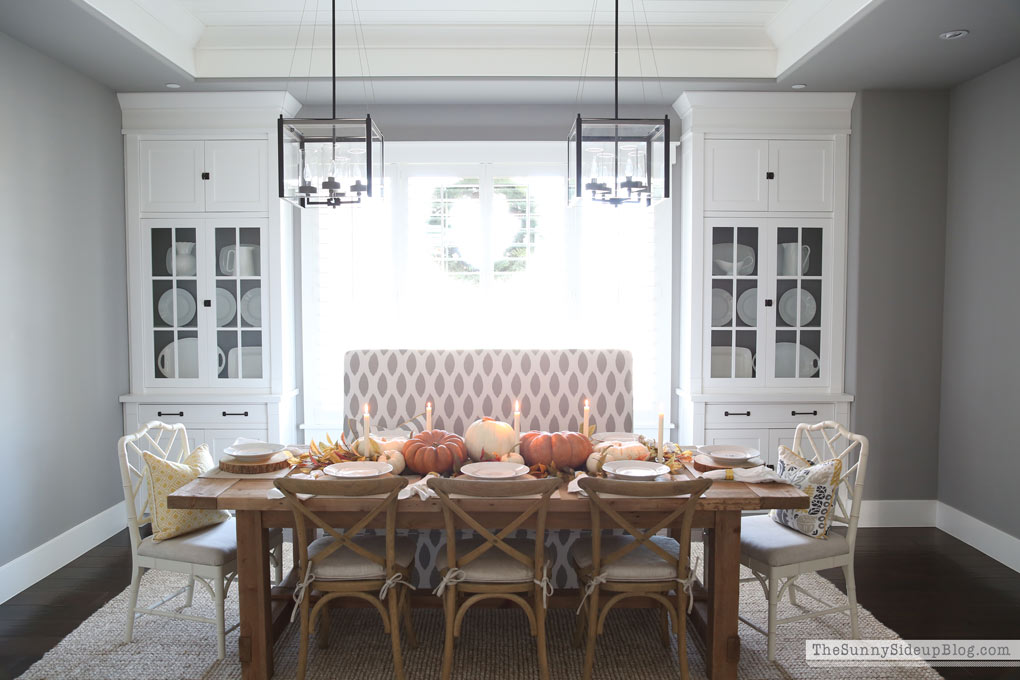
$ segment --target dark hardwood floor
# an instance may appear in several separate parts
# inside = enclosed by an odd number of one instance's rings
[[[859,602],[904,639],[1020,639],[1020,575],[960,541],[934,528],[878,528],[859,530],[856,557]],[[125,530],[0,606],[0,680],[16,678],[71,631],[129,584],[130,548]],[[1020,668],[939,668],[939,672],[951,680],[1015,680],[1020,678]],[[841,570],[830,570],[822,574],[845,591]],[[819,677],[839,675],[827,671]]]

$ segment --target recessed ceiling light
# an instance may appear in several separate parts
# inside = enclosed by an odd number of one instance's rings
[[[166,82],[165,87],[169,89],[180,89],[181,85],[177,83],[167,83]]]
[[[963,38],[969,35],[969,30],[961,29],[957,29],[941,33],[939,36],[940,39],[947,40],[954,40]]]
[[[807,88],[806,84],[802,84],[797,84],[791,85],[792,89],[796,89],[798,90]]]

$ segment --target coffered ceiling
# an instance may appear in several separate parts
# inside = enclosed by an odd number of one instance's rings
[[[651,105],[669,104],[683,89],[784,89],[802,81],[811,89],[865,89],[871,87],[948,87],[1020,54],[1020,0],[620,0],[620,53],[621,95]],[[613,0],[359,0],[337,0],[338,72],[346,102],[432,103],[448,102],[567,104],[611,100],[613,65]],[[0,30],[121,91],[161,90],[172,81],[185,90],[288,89],[303,102],[320,106],[330,98],[330,0],[0,0]],[[951,43],[937,39],[938,31],[971,28],[972,37]]]

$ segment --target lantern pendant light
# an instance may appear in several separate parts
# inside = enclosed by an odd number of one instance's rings
[[[383,136],[369,114],[363,119],[337,119],[336,48],[336,1],[332,0],[332,119],[299,118],[278,120],[278,156],[279,196],[301,207],[338,207],[342,205],[361,203],[363,197],[381,196],[383,173]]]
[[[650,205],[669,196],[669,119],[620,119],[619,114],[619,0],[615,4],[614,79],[614,118],[583,118],[579,113],[568,136],[568,198],[571,204],[587,198],[594,202],[612,205],[637,204]]]

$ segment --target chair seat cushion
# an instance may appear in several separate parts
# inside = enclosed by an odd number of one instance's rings
[[[672,580],[677,578],[677,566],[668,561],[646,546],[642,545],[628,553],[623,557],[607,565],[602,565],[601,572],[611,581],[643,582]],[[591,539],[586,537],[578,540],[571,546],[570,555],[572,562],[582,570],[590,570],[593,564]],[[633,536],[610,535],[601,537],[601,554],[605,556],[635,541]],[[671,555],[679,557],[680,545],[676,540],[663,536],[653,536],[650,540]]]
[[[231,517],[225,521],[178,536],[160,541],[154,541],[152,536],[147,537],[139,543],[138,554],[147,557],[185,562],[213,566],[222,566],[236,560],[236,532],[235,519]]]
[[[830,526],[826,540],[819,540],[777,523],[765,515],[755,515],[742,518],[741,527],[741,554],[771,566],[782,566],[845,554],[849,551],[845,526]]]
[[[316,564],[313,568],[315,579],[324,581],[373,580],[386,578],[385,566],[377,563],[347,547],[343,547],[335,551]],[[402,570],[413,562],[416,543],[415,539],[407,536],[396,536],[394,540],[395,556],[395,565]],[[385,559],[386,549],[386,536],[361,536],[354,539],[355,544]],[[335,541],[331,536],[325,536],[312,542],[308,547],[309,558],[313,559]]]
[[[516,583],[533,581],[534,577],[533,569],[494,546],[480,556],[461,568],[464,573],[464,581],[473,582]],[[510,546],[528,556],[533,556],[535,551],[535,540],[524,538],[514,538],[504,541]],[[456,541],[458,559],[485,543],[482,539],[475,538]],[[436,567],[441,573],[446,571],[448,564],[448,554],[446,546],[441,546],[436,561]]]

